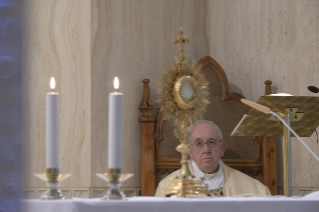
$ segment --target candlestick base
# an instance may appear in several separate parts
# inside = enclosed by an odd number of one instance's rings
[[[48,188],[44,193],[39,199],[42,200],[58,200],[65,199],[62,194],[62,193],[58,188],[59,182],[61,182],[71,176],[71,174],[61,174],[59,173],[59,169],[48,169],[47,168],[46,173],[35,174],[35,176],[44,181],[45,181]]]
[[[108,169],[108,173],[97,173],[96,175],[105,181],[107,181],[109,185],[110,188],[108,190],[106,194],[103,198],[100,199],[105,200],[123,200],[125,199],[125,195],[123,193],[120,188],[122,182],[123,182],[133,176],[134,175],[129,173],[127,174],[121,174],[121,170],[119,169]]]

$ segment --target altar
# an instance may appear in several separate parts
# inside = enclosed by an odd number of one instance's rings
[[[234,211],[253,212],[257,211],[261,212],[272,211],[281,211],[298,212],[302,211],[313,212],[317,212],[319,207],[319,199],[317,198],[306,197],[300,198],[272,197],[268,198],[264,197],[241,197],[191,198],[168,198],[146,197],[133,197],[126,200],[119,200],[103,201],[99,199],[83,199],[61,200],[24,200],[24,211],[27,212],[72,212],[110,212],[115,211],[122,212],[126,211],[135,212],[150,211],[155,212],[172,211],[176,212],[197,211],[212,211],[217,212]]]

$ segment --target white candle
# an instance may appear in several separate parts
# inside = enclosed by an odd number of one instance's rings
[[[48,92],[46,96],[46,168],[54,168],[59,169],[59,114],[59,93],[55,92],[55,81],[53,77],[52,77],[50,82],[51,92]]]
[[[118,93],[119,86],[119,82],[118,77],[115,77],[114,82],[114,87],[115,91],[109,94],[109,110],[108,133],[108,168],[111,169],[121,169],[122,159],[122,110],[123,94],[119,92]]]

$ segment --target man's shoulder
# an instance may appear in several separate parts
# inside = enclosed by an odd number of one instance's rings
[[[176,170],[168,175],[160,181],[160,185],[161,183],[164,184],[170,184],[170,181],[171,179],[176,177],[179,176],[180,172],[180,169]]]
[[[170,174],[163,179],[162,179],[158,185],[158,187],[157,187],[155,196],[160,197],[165,197],[165,191],[167,187],[171,184],[171,179],[176,177],[179,176],[180,170],[181,169],[179,169],[175,171]]]
[[[225,166],[225,170],[224,172],[225,176],[225,181],[231,188],[232,186],[233,194],[231,195],[238,195],[246,193],[250,193],[258,195],[271,195],[267,186],[264,185],[264,184],[257,180],[239,171],[234,169],[227,166]]]
[[[238,180],[243,180],[247,182],[247,183],[251,182],[251,183],[263,185],[261,182],[247,175],[226,165],[225,164],[225,169],[227,170],[225,178],[234,178]]]

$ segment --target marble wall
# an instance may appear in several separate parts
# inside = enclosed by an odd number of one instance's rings
[[[307,86],[312,85],[318,86],[318,20],[318,0],[283,0],[279,1],[275,0],[227,0],[223,1],[211,0],[209,13],[210,27],[210,54],[224,69],[231,84],[231,89],[241,93],[248,99],[255,101],[264,93],[264,80],[273,80],[273,91],[278,92],[285,92],[293,95],[308,96],[318,96],[307,91]],[[293,138],[292,143],[292,187],[311,188],[319,187],[319,164],[316,160],[299,141]],[[315,153],[319,155],[319,146],[315,132],[310,138],[304,138],[305,141]],[[278,151],[278,176],[281,180],[281,152]],[[280,151],[280,139],[278,149]],[[279,187],[282,183],[279,179]]]
[[[138,194],[140,185],[140,130],[138,118],[141,114],[138,109],[142,95],[142,80],[146,78],[151,80],[151,94],[154,102],[156,98],[155,93],[156,85],[155,80],[159,79],[163,64],[170,64],[173,60],[173,56],[179,53],[179,48],[173,45],[172,39],[179,36],[178,29],[182,26],[193,41],[186,48],[191,60],[197,60],[202,57],[209,54],[208,8],[208,1],[199,1],[143,0],[94,0],[90,1],[64,0],[28,0],[25,7],[26,11],[27,28],[26,39],[26,91],[27,95],[26,104],[26,172],[25,183],[28,197],[37,196],[42,192],[45,185],[33,176],[33,173],[45,171],[45,94],[49,89],[49,80],[52,75],[57,79],[57,90],[61,95],[60,111],[61,129],[60,141],[61,157],[61,172],[74,174],[60,185],[67,193],[74,196],[79,189],[92,197],[96,193],[103,193],[107,183],[97,178],[94,174],[107,171],[107,157],[108,95],[113,89],[113,77],[118,76],[120,80],[120,91],[124,93],[123,157],[122,170],[126,173],[134,173],[134,177],[122,184],[127,188],[125,192]]]
[[[264,92],[264,81],[268,79],[273,81],[273,91],[278,92],[286,92],[295,95],[313,95],[305,89],[309,85],[318,83],[318,2],[314,0],[301,1],[293,0],[232,0],[198,0],[163,0],[27,0],[25,4],[26,18],[25,48],[26,62],[25,90],[26,94],[26,133],[25,186],[32,192],[41,193],[45,185],[32,175],[45,170],[45,94],[49,89],[49,80],[52,75],[57,78],[57,89],[61,95],[60,111],[61,129],[61,172],[74,174],[61,185],[69,195],[77,195],[83,191],[86,197],[105,192],[106,183],[96,177],[95,173],[105,172],[107,168],[108,93],[113,90],[112,85],[114,76],[120,77],[120,90],[124,93],[123,158],[122,168],[124,172],[134,173],[134,177],[123,184],[129,191],[138,194],[140,185],[140,142],[138,118],[140,114],[138,107],[141,101],[142,79],[151,79],[151,92],[153,104],[155,100],[156,80],[160,79],[163,64],[169,64],[178,50],[171,42],[173,38],[178,36],[178,29],[182,26],[193,41],[185,48],[191,59],[198,60],[206,55],[212,56],[224,69],[231,84],[231,89],[254,101]],[[293,187],[298,188],[319,187],[318,164],[315,160],[298,141],[293,140],[292,153],[292,173]],[[317,154],[319,150],[315,135],[304,140]]]
[[[33,173],[40,173],[45,172],[45,95],[50,90],[49,83],[51,77],[55,77],[57,85],[56,89],[60,94],[60,149],[61,173],[72,173],[72,177],[62,182],[61,187],[90,187],[91,167],[91,66],[91,45],[90,41],[91,19],[91,2],[84,0],[27,0],[24,5],[25,11],[25,65],[26,69],[25,80],[25,93],[26,97],[25,106],[26,110],[25,179],[25,187],[29,188],[40,187],[45,187],[45,183],[34,177]]]
[[[160,74],[163,70],[163,64],[171,64],[174,55],[179,53],[177,47],[173,45],[172,39],[179,36],[178,31],[181,26],[185,29],[186,33],[192,40],[191,44],[186,47],[191,59],[198,59],[208,54],[209,46],[208,41],[207,2],[202,0],[199,4],[197,0],[185,1],[173,1],[169,0],[159,1],[155,0],[147,1],[136,0],[112,1],[92,1],[92,122],[92,161],[96,161],[92,167],[92,173],[101,172],[107,170],[107,132],[108,110],[108,94],[112,89],[114,76],[118,76],[120,80],[120,89],[124,94],[124,115],[123,148],[124,155],[123,162],[123,172],[134,173],[134,177],[123,183],[123,186],[132,187],[140,187],[140,129],[138,118],[141,114],[138,110],[142,95],[142,80],[146,78],[151,79],[151,95],[154,104],[156,98],[155,91],[157,83],[154,81],[160,79]],[[92,183],[93,187],[107,185],[92,175]]]

